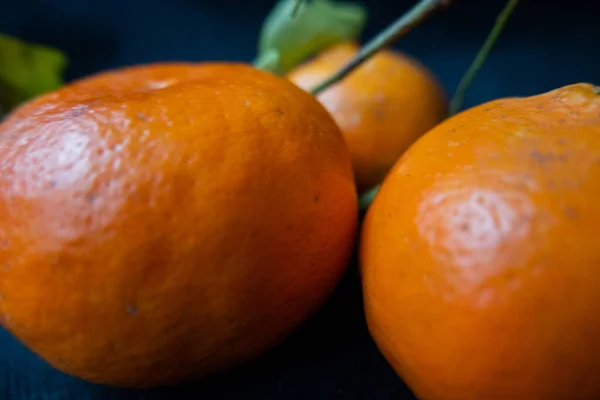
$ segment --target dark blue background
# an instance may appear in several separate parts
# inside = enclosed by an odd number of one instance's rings
[[[204,382],[150,391],[121,390],[95,386],[56,372],[0,329],[0,399],[60,400],[65,399],[251,399],[413,399],[410,393],[380,355],[368,335],[364,321],[356,264],[353,264],[334,296],[321,312],[278,348],[254,363]],[[275,1],[270,0],[38,0],[0,0],[0,32],[62,48],[72,60],[66,76],[71,79],[112,67],[163,60],[235,60],[250,61],[254,58],[256,38],[262,20]],[[567,84],[584,81],[600,83],[600,5],[594,0],[522,0],[496,48],[467,96],[466,106],[474,105],[497,97],[536,94]],[[428,21],[396,45],[422,60],[439,76],[448,93],[452,92],[487,34],[505,0],[455,0],[456,4],[445,12]],[[364,0],[371,10],[371,18],[365,37],[371,37],[414,2],[405,0]]]

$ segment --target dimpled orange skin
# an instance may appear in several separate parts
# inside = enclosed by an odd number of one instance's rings
[[[314,98],[287,81],[244,65],[216,64],[156,64],[100,74],[39,98],[17,110],[0,127],[0,317],[5,328],[54,366],[66,372],[99,383],[128,386],[166,385],[214,373],[254,358],[278,343],[321,305],[337,283],[351,254],[357,223],[357,201],[349,155],[339,129],[324,108]]]
[[[401,159],[386,178],[366,217],[362,232],[360,255],[368,325],[376,343],[397,372],[421,400],[470,400],[493,399],[539,400],[600,399],[600,275],[598,271],[600,259],[600,206],[600,88],[578,83],[535,97],[502,99],[481,105],[449,119],[422,137]]]
[[[327,89],[317,96],[332,115],[340,127],[351,153],[358,192],[363,193],[379,184],[404,151],[420,136],[440,122],[447,114],[447,101],[443,90],[433,75],[417,61],[402,53],[391,50],[382,50],[371,58],[341,82]],[[340,69],[358,52],[358,46],[353,43],[344,43],[325,52],[291,72],[288,78],[306,90],[310,90]]]

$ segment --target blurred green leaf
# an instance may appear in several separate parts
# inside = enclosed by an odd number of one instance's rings
[[[49,47],[25,42],[13,37],[0,34],[0,113],[7,113],[21,103],[44,93],[54,90],[63,85],[63,72],[67,64],[67,58],[59,51]]]
[[[369,207],[373,201],[376,195],[379,190],[380,185],[378,185],[365,193],[359,198],[359,209],[362,211],[366,211]]]
[[[254,64],[259,68],[265,69],[277,74],[284,75],[307,58],[330,47],[345,41],[357,39],[362,32],[367,19],[367,12],[364,6],[354,3],[334,2],[330,0],[320,0],[304,1],[298,6],[297,0],[281,0],[274,8],[265,21],[260,36],[258,57]]]

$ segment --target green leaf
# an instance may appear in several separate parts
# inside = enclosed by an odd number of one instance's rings
[[[54,90],[63,85],[63,72],[67,64],[67,59],[60,51],[46,46],[24,42],[16,38],[0,34],[0,113],[7,113],[21,103],[44,93]]]
[[[359,200],[359,209],[362,211],[366,211],[369,207],[373,201],[376,195],[379,190],[379,185],[376,186],[361,196]]]
[[[330,0],[320,0],[304,1],[298,6],[298,0],[281,0],[274,8],[265,21],[261,33],[259,43],[259,53],[254,65],[277,74],[284,75],[307,58],[313,55],[342,42],[357,39],[362,32],[367,19],[367,12],[364,6],[354,3],[334,2]]]

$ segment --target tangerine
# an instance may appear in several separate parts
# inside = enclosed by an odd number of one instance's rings
[[[364,63],[341,82],[330,87],[319,94],[318,98],[332,115],[340,127],[351,153],[358,190],[361,194],[378,185],[405,150],[420,136],[435,126],[447,115],[448,107],[444,91],[432,73],[422,64],[406,54],[393,50],[385,49],[380,51]],[[289,73],[289,79],[306,90],[310,90],[340,69],[356,55],[359,49],[357,43],[347,42],[326,51]]]
[[[91,381],[118,386],[146,386],[166,385],[211,374],[252,359],[280,342],[323,303],[340,278],[350,257],[356,233],[357,202],[350,157],[337,125],[317,100],[288,81],[245,65],[212,63],[202,64],[169,63],[126,68],[90,77],[33,100],[16,110],[0,126],[0,319],[4,327],[55,368]]]
[[[600,398],[600,381],[596,375],[600,367],[600,283],[599,265],[600,209],[596,201],[600,193],[600,88],[587,84],[574,84],[537,96],[496,100],[473,108],[448,119],[418,140],[392,169],[368,211],[362,232],[360,255],[367,318],[370,331],[386,358],[420,400],[471,400],[490,399],[547,400]]]

